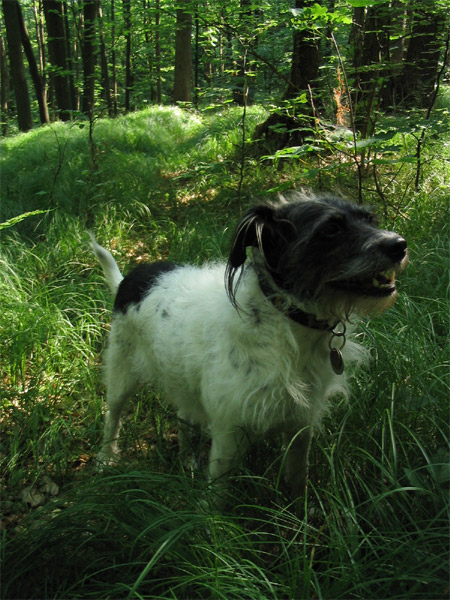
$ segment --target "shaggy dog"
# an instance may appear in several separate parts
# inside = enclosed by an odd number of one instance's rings
[[[284,462],[285,476],[296,498],[304,492],[311,438],[335,394],[348,394],[344,365],[361,361],[363,349],[349,338],[355,317],[379,313],[392,305],[397,297],[395,275],[406,267],[407,260],[406,241],[396,233],[379,229],[372,214],[364,208],[332,196],[295,193],[287,199],[254,207],[240,220],[233,237],[228,262],[207,264],[201,267],[178,265],[168,262],[139,265],[124,278],[111,254],[92,239],[92,246],[115,298],[113,319],[105,361],[108,410],[106,415],[103,444],[97,460],[109,464],[117,453],[121,413],[128,398],[143,384],[149,384],[163,395],[177,410],[181,422],[201,424],[211,435],[209,470],[210,480],[217,480],[231,470],[246,451],[253,438],[275,430],[284,434],[287,448]]]

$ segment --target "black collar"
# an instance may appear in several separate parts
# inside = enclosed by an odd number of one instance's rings
[[[269,286],[265,281],[258,277],[260,287],[263,293],[276,309],[282,312],[292,320],[301,325],[309,328],[324,331],[332,331],[338,323],[338,321],[331,326],[327,320],[319,320],[315,315],[305,312],[297,307],[293,306],[285,310],[283,306],[283,301],[280,295],[277,295]]]

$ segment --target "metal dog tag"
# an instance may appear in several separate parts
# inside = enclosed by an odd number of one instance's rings
[[[342,354],[340,350],[335,348],[330,348],[330,362],[333,370],[337,375],[341,375],[344,370],[344,363]]]

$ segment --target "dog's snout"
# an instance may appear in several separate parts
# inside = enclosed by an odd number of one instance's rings
[[[396,235],[384,240],[381,244],[381,248],[384,253],[394,262],[400,262],[405,257],[406,253],[407,243],[405,239]]]

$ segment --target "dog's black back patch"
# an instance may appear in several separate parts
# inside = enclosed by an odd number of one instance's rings
[[[140,303],[154,285],[160,276],[177,268],[179,266],[174,263],[166,261],[137,265],[120,283],[114,304],[114,311],[120,311],[124,314],[130,305]]]

